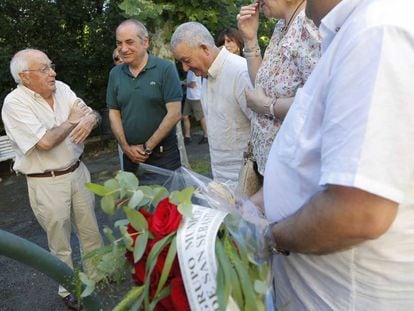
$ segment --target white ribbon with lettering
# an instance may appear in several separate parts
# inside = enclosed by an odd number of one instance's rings
[[[207,311],[219,310],[219,306],[216,294],[216,281],[217,265],[215,253],[215,243],[218,230],[225,217],[228,213],[197,205],[193,205],[193,210],[192,218],[188,217],[184,219],[177,233],[177,250],[179,262],[188,300],[192,311],[203,310],[209,310]]]

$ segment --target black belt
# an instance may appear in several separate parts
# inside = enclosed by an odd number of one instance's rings
[[[28,177],[49,177],[58,176],[70,173],[76,170],[79,166],[81,161],[79,160],[77,160],[72,166],[67,169],[63,170],[57,170],[47,171],[43,173],[39,173],[27,174]]]

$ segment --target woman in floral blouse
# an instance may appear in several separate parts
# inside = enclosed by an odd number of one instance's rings
[[[256,89],[245,91],[248,107],[254,111],[252,119],[251,142],[253,146],[253,155],[258,167],[258,172],[263,176],[267,159],[271,146],[284,117],[293,101],[297,89],[303,86],[320,56],[320,38],[318,30],[311,20],[306,17],[304,12],[305,0],[260,0],[250,5],[242,7],[237,17],[239,29],[244,41],[244,56],[247,60],[250,78]],[[262,59],[257,37],[257,32],[259,25],[259,9],[262,9],[266,17],[279,19],[276,25],[271,39]]]

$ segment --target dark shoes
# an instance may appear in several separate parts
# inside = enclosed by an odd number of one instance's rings
[[[203,144],[208,143],[208,138],[204,136],[203,136],[199,142],[197,143],[199,144]]]
[[[73,310],[78,310],[78,302],[76,298],[73,294],[69,294],[69,295],[63,298],[62,297],[63,301],[64,302],[68,309]]]
[[[185,145],[186,145],[190,144],[192,140],[191,137],[184,137],[184,141]]]

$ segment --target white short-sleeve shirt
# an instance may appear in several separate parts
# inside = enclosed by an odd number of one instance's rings
[[[276,256],[274,270],[278,306],[286,306],[288,310],[414,310],[414,304],[414,135],[414,24],[412,16],[412,2],[405,0],[343,0],[323,19],[321,29],[323,55],[303,88],[299,90],[272,147],[265,173],[264,194],[266,215],[272,221],[281,221],[296,212],[314,195],[330,184],[355,187],[399,203],[397,216],[388,231],[378,239],[365,242],[346,251],[320,256],[292,254],[288,257]]]
[[[253,88],[248,74],[247,63],[245,59],[228,51],[223,47],[220,52],[208,70],[208,79],[203,79],[201,100],[208,130],[209,144],[212,172],[214,179],[219,182],[229,182],[232,186],[237,185],[239,172],[242,164],[243,152],[246,149],[250,134],[250,120],[251,112],[247,107],[244,88]]]
[[[186,78],[187,85],[191,83],[191,82],[195,82],[196,86],[191,88],[189,87],[187,87],[186,93],[186,97],[190,100],[200,100],[201,96],[201,77],[196,76],[190,69],[187,73]]]
[[[4,101],[2,112],[2,117],[6,132],[16,153],[16,157],[13,169],[24,174],[39,173],[51,170],[58,170],[67,168],[75,162],[83,152],[83,144],[75,144],[71,142],[69,137],[50,150],[46,151],[35,148],[40,139],[45,135],[46,131],[58,126],[67,120],[71,109],[77,97],[70,87],[62,82],[56,80],[56,90],[54,93],[54,109],[52,109],[44,99],[38,94],[22,85],[18,85],[17,88],[7,95]]]

